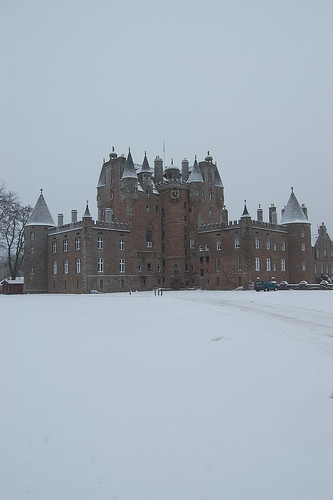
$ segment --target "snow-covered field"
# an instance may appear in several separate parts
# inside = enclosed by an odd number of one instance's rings
[[[1,406],[0,429],[0,498],[4,500],[180,500],[332,500],[333,494],[333,291],[283,291],[264,293],[249,291],[219,292],[188,291],[184,292],[165,292],[162,297],[147,293],[71,296],[52,295],[30,296],[0,296],[0,384]]]

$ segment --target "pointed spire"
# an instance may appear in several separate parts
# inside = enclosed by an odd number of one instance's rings
[[[51,226],[55,226],[55,224],[51,214],[45,201],[43,194],[43,189],[41,189],[41,193],[31,214],[26,225],[36,225]]]
[[[86,208],[85,212],[83,216],[83,218],[92,218],[92,217],[89,210],[88,203],[88,199],[86,203]]]
[[[149,165],[148,160],[146,154],[146,150],[145,153],[143,162],[140,172],[147,172],[151,173],[151,169]]]
[[[246,200],[244,200],[244,208],[243,212],[242,217],[250,217],[250,215],[247,208],[246,204]]]
[[[195,155],[195,160],[193,165],[192,170],[190,174],[187,182],[190,183],[197,182],[204,183],[204,181],[201,173],[200,168],[198,164],[196,156]]]
[[[291,194],[282,216],[281,224],[300,223],[309,223],[307,218],[298,201],[295,195],[292,186],[291,190]]]
[[[137,178],[136,170],[135,169],[134,164],[130,150],[130,147],[126,163],[126,165],[123,172],[122,179],[129,178]]]

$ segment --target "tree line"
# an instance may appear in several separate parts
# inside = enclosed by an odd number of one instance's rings
[[[27,222],[33,207],[21,205],[17,193],[8,190],[5,182],[0,181],[0,254],[3,269],[6,269],[12,279],[16,279],[23,270],[24,248],[24,227]]]

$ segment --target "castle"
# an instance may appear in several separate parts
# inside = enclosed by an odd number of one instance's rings
[[[183,160],[180,168],[172,163],[164,169],[162,158],[157,156],[151,169],[146,154],[141,165],[134,164],[131,154],[118,156],[113,148],[108,160],[103,163],[97,186],[98,221],[93,221],[87,204],[82,220],[77,220],[77,211],[73,210],[70,224],[64,224],[64,217],[59,213],[57,226],[50,213],[42,191],[25,228],[25,293],[88,293],[94,290],[102,292],[114,292],[134,290],[147,290],[157,287],[177,289],[197,287],[213,290],[250,286],[257,278],[293,283],[318,281],[324,273],[333,274],[333,245],[324,226],[320,226],[319,235],[313,248],[311,242],[311,232],[306,207],[299,204],[293,191],[278,223],[277,208],[272,204],[269,208],[269,220],[264,222],[263,209],[259,206],[256,219],[252,219],[246,206],[239,220],[229,221],[224,201],[224,188],[217,166],[209,152],[202,162],[195,160],[191,168],[187,159]]]

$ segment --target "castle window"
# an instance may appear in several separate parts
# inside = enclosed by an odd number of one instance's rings
[[[30,237],[31,240],[34,240],[35,238],[35,233],[33,232],[31,232]]]
[[[209,263],[209,256],[207,256],[205,257],[206,263]]]
[[[285,240],[282,240],[282,251],[286,251],[286,244]]]
[[[209,199],[212,199],[212,193],[210,190],[209,195]]]
[[[158,273],[161,273],[161,267],[162,266],[158,265],[157,270]]]
[[[187,205],[185,201],[184,204],[184,209],[186,209]]]
[[[240,256],[238,259],[238,271],[242,271],[242,259]]]
[[[281,271],[285,271],[286,269],[286,263],[285,259],[281,259]]]
[[[255,247],[256,249],[260,249],[260,238],[256,237],[255,240]]]
[[[151,263],[147,263],[147,272],[151,272],[152,270],[152,264]]]
[[[327,258],[327,251],[325,247],[323,251],[324,258]],[[305,247],[305,243],[304,246]],[[303,249],[305,250],[305,248]]]
[[[238,248],[240,248],[240,242],[239,238],[235,238],[235,246],[236,250]]]
[[[150,206],[148,203],[146,206],[146,211],[149,212],[150,212]]]
[[[216,245],[217,250],[221,250],[221,241],[219,240],[217,240]]]
[[[151,230],[147,230],[146,233],[146,238],[147,248],[151,248],[152,246],[152,232]]]
[[[124,240],[120,239],[122,240],[119,240],[119,248],[120,250],[124,250]]]
[[[320,256],[320,251],[318,246],[316,249],[316,257],[319,258]]]
[[[205,251],[209,251],[209,245],[205,245]]]
[[[202,252],[204,249],[203,245],[200,245],[199,247],[199,251]]]
[[[54,242],[52,244],[52,252],[54,255],[57,251],[57,244],[58,243]]]
[[[271,241],[268,237],[266,240],[266,249],[269,250],[271,249]]]
[[[302,270],[305,271],[306,269],[306,263],[304,262],[302,262]]]
[[[203,257],[200,257],[200,263],[203,263]]]
[[[216,259],[216,272],[220,272],[220,259]]]
[[[131,187],[128,187],[127,190],[127,192],[131,192]]]
[[[119,264],[119,271],[120,273],[124,273],[125,271],[125,261],[124,259],[120,259]]]
[[[34,275],[35,269],[36,268],[32,267],[30,269],[30,275]]]
[[[194,247],[194,239],[190,239],[190,248],[193,249],[194,249],[195,245]]]
[[[30,248],[30,253],[33,254],[34,254],[34,248],[32,245]]]
[[[276,272],[276,265],[274,262],[273,267],[273,271]]]
[[[53,261],[53,274],[56,275],[57,273],[57,261]]]
[[[68,274],[68,260],[64,260],[64,274]]]
[[[63,243],[63,251],[66,252],[68,251],[68,240],[64,240]]]
[[[303,228],[301,231],[301,237],[305,237],[305,232]]]
[[[305,250],[305,243],[302,243],[301,248],[304,253]],[[324,255],[325,257],[325,254]]]
[[[103,238],[98,238],[98,243],[97,241],[98,245],[98,249],[103,249]]]
[[[199,196],[199,191],[196,191],[195,194],[195,196]]]
[[[211,207],[209,207],[209,214],[212,215],[213,213],[213,208]]]
[[[266,271],[271,271],[271,260],[270,258],[266,258]]]
[[[159,207],[160,206],[156,205],[155,210],[156,214],[159,214]]]
[[[149,198],[150,197],[150,193],[149,189],[146,189],[146,198]]]
[[[140,274],[141,270],[141,264],[139,264],[138,267],[138,271]]]
[[[260,271],[260,259],[261,258],[257,257],[255,259],[255,271]]]
[[[81,273],[81,259],[76,259],[76,273],[79,273],[77,274]]]
[[[76,250],[80,250],[80,238],[76,238],[75,241],[75,248]]]
[[[103,272],[103,258],[99,258],[98,261],[98,272]]]
[[[100,279],[99,284],[101,291],[103,288],[104,284],[103,283],[103,279]]]
[[[273,245],[273,250],[276,251],[277,247],[275,243]]]
[[[143,180],[146,180],[146,174],[144,172],[143,176]]]

